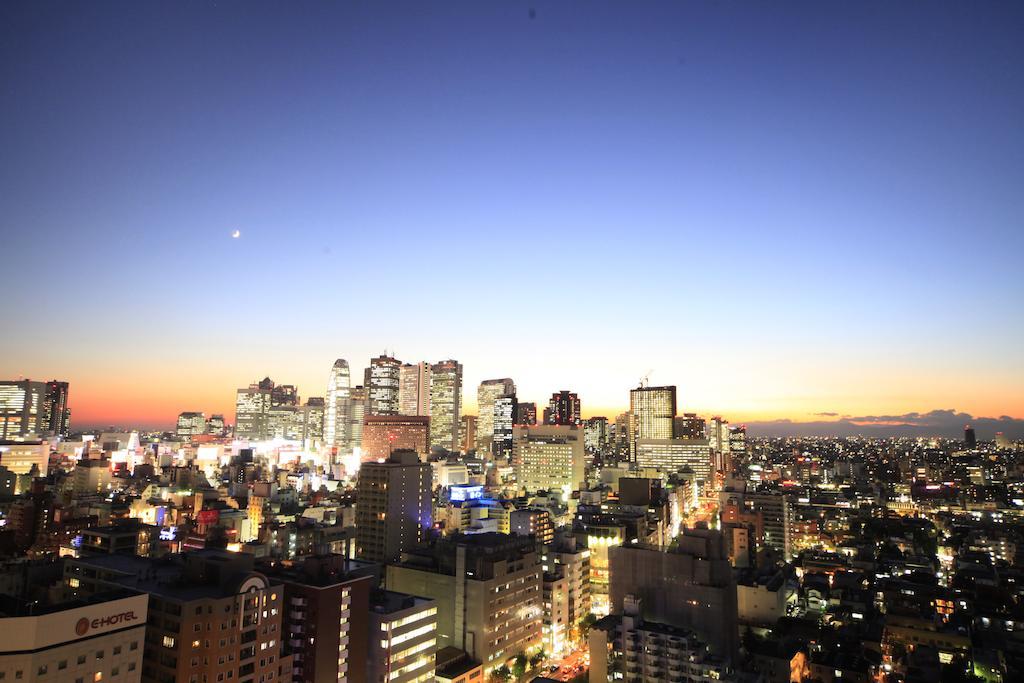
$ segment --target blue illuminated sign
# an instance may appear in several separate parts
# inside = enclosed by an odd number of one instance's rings
[[[481,498],[483,491],[483,485],[457,485],[450,488],[450,501],[460,501],[475,500]]]

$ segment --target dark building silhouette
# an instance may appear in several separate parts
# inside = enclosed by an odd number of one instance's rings
[[[548,407],[544,412],[544,423],[551,425],[581,425],[581,415],[580,400],[576,394],[567,390],[563,390],[552,394]]]

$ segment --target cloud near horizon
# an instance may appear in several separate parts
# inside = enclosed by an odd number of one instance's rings
[[[822,435],[851,436],[857,435],[881,437],[890,436],[933,436],[954,438],[962,436],[965,425],[973,426],[979,440],[992,440],[997,432],[1002,432],[1012,439],[1024,439],[1024,419],[1007,416],[991,417],[978,417],[951,409],[938,409],[927,412],[912,412],[896,415],[843,416],[837,420],[817,420],[802,422],[787,419],[747,422],[748,432],[751,436],[803,436]],[[814,413],[815,416],[839,416],[835,413]]]

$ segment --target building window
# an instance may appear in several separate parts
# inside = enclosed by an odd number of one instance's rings
[[[168,636],[164,635],[162,639],[162,643],[164,647],[171,648],[175,648],[175,640],[172,636]]]

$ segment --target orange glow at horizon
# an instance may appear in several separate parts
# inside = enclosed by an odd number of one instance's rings
[[[71,380],[70,401],[73,430],[78,425],[92,427],[110,425],[150,428],[172,428],[180,412],[199,411],[207,415],[220,414],[233,425],[235,416],[235,390],[249,384],[220,383],[174,385],[162,382],[158,392],[150,385],[127,382],[91,381],[84,379],[78,382]],[[737,401],[732,403],[680,402],[678,413],[694,413],[706,417],[720,415],[734,424],[783,420],[798,422],[831,422],[849,416],[892,415],[941,409],[952,409],[979,417],[1024,416],[1024,400],[1015,395],[989,393],[984,401],[938,401],[930,397],[909,395],[874,401],[871,397],[826,397],[819,399],[805,396],[789,399],[781,398],[769,401]],[[586,395],[581,393],[583,417],[605,416],[611,421],[628,409],[628,387],[622,387],[623,402],[619,405],[594,405],[586,403]],[[475,387],[472,392],[464,389],[463,414],[476,414]],[[532,397],[540,415],[546,405],[546,397]],[[313,395],[323,396],[324,392],[307,392],[299,385],[302,401]]]

